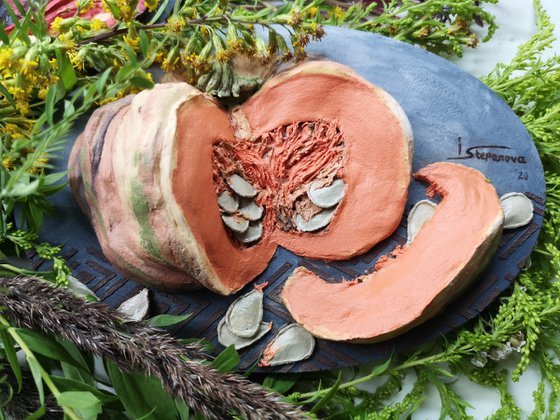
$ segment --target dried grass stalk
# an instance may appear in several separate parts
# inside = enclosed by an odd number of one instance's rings
[[[282,401],[281,396],[267,391],[260,386],[237,374],[223,374],[199,361],[205,356],[199,344],[185,345],[159,330],[140,324],[122,322],[117,312],[105,304],[97,302],[87,302],[66,289],[55,288],[41,280],[29,278],[0,278],[0,287],[8,289],[0,295],[0,305],[6,307],[4,314],[12,322],[22,327],[38,330],[47,335],[54,335],[73,342],[83,349],[115,363],[124,371],[137,371],[160,380],[168,393],[186,403],[206,418],[219,420],[230,417],[234,412],[248,419],[301,419],[305,417],[302,411],[290,404]]]

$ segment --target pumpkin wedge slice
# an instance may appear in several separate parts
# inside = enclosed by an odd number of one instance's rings
[[[494,188],[479,171],[457,164],[443,162],[428,165],[416,174],[414,178],[429,182],[428,194],[437,193],[443,197],[434,215],[419,232],[411,245],[404,248],[402,254],[384,264],[380,270],[350,282],[329,284],[312,272],[302,267],[296,269],[287,281],[282,293],[282,300],[295,320],[317,337],[332,340],[362,342],[375,342],[388,339],[408,330],[436,314],[474,280],[493,254],[499,242],[504,218],[499,199]]]

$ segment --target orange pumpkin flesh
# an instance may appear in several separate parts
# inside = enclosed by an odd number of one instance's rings
[[[186,84],[158,85],[133,97],[131,103],[110,112],[96,111],[72,154],[70,182],[90,214],[102,247],[112,264],[134,278],[157,287],[174,290],[201,285],[224,295],[238,290],[265,270],[277,246],[283,246],[299,255],[329,260],[344,259],[360,254],[391,234],[399,223],[404,208],[410,176],[411,154],[411,130],[403,111],[393,99],[343,66],[328,62],[311,62],[296,67],[268,81],[253,97],[232,112],[226,112],[212,99]],[[255,200],[264,207],[263,238],[250,245],[241,245],[222,223],[216,193],[221,181],[217,180],[213,159],[219,145],[249,148],[254,141],[269,141],[275,156],[282,156],[288,146],[282,139],[282,126],[295,131],[306,124],[312,127],[324,127],[332,138],[310,140],[308,136],[295,136],[294,151],[315,148],[312,154],[299,156],[290,176],[293,184],[302,171],[315,176],[329,165],[329,176],[341,177],[346,185],[346,192],[329,225],[320,231],[310,233],[280,228],[273,196],[281,193],[289,195],[294,187],[283,178],[283,158],[278,158],[273,166],[262,156],[260,177],[248,170],[249,158],[241,153],[242,176],[260,191]],[[337,145],[335,154],[329,145]],[[107,130],[97,128],[108,124]]]
[[[420,170],[414,177],[430,183],[429,192],[436,192],[443,197],[432,219],[423,227],[410,246],[404,248],[400,255],[384,263],[379,271],[362,277],[358,281],[333,284],[326,282],[306,268],[297,268],[287,281],[282,293],[282,299],[294,319],[316,336],[324,339],[363,342],[373,342],[385,340],[397,335],[424,321],[437,313],[452,299],[468,286],[492,255],[499,241],[503,220],[503,214],[497,192],[479,171],[461,165],[449,163],[434,163]]]

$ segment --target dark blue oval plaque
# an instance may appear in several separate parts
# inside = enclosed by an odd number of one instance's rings
[[[447,332],[476,316],[509,286],[525,263],[536,242],[544,211],[545,197],[545,183],[541,162],[531,138],[518,118],[502,100],[478,80],[444,59],[413,46],[372,34],[337,28],[329,28],[323,42],[311,44],[309,51],[349,66],[365,78],[386,90],[400,102],[411,122],[415,138],[414,171],[434,161],[455,161],[475,168],[486,174],[501,195],[513,191],[525,193],[534,203],[534,219],[528,226],[505,232],[499,248],[490,265],[475,284],[438,316],[407,333],[387,342],[367,345],[346,344],[319,340],[313,355],[309,360],[273,369],[280,372],[313,371],[351,366],[387,358],[391,353],[410,350]],[[63,251],[74,271],[74,275],[89,286],[105,302],[114,306],[138,292],[141,286],[119,275],[105,259],[88,221],[81,213],[67,187],[53,199],[57,212],[55,217],[46,221],[43,237],[52,242],[64,244]],[[274,331],[252,347],[241,351],[241,369],[247,368],[257,361],[264,347],[278,329],[291,320],[279,297],[283,283],[297,265],[303,265],[330,280],[348,279],[362,274],[373,266],[379,256],[406,241],[405,218],[397,231],[389,238],[364,255],[351,260],[327,264],[298,257],[283,249],[278,249],[267,270],[256,280],[267,281],[264,321],[274,321]],[[222,297],[208,291],[180,294],[151,291],[151,313],[192,314],[188,321],[172,330],[177,337],[205,337],[216,343],[216,325],[235,296]],[[424,198],[424,185],[412,181],[406,214],[413,203]],[[84,127],[83,119],[74,130],[74,136]],[[67,155],[62,157],[60,168],[65,167]],[[250,284],[241,294],[250,289]]]

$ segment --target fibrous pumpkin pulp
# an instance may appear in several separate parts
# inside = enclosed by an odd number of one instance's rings
[[[201,285],[223,294],[233,293],[253,279],[266,268],[277,246],[282,246],[301,256],[330,260],[346,259],[364,252],[393,232],[399,224],[404,208],[411,173],[412,134],[406,115],[394,99],[344,66],[332,62],[318,61],[301,64],[268,80],[259,91],[243,104],[229,111],[224,109],[211,97],[184,83],[163,84],[105,106],[95,112],[74,147],[70,162],[70,182],[81,205],[89,215],[104,252],[113,265],[133,278],[165,289],[182,289]]]

